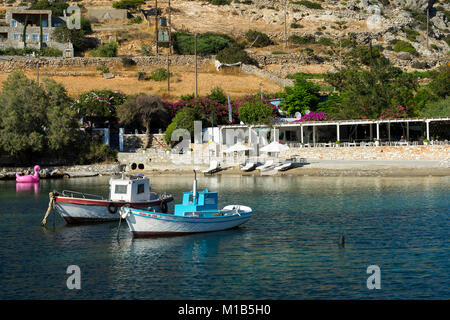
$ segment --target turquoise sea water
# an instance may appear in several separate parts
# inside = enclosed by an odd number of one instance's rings
[[[244,226],[228,231],[166,238],[132,239],[125,221],[121,225],[119,242],[116,238],[118,223],[110,223],[68,227],[58,215],[53,229],[53,216],[49,217],[46,229],[39,226],[48,205],[48,191],[66,189],[108,195],[107,177],[41,181],[39,187],[23,190],[17,188],[15,181],[0,182],[0,299],[449,299],[449,249],[450,177],[386,178],[280,177],[245,177],[217,176],[199,178],[199,187],[219,192],[220,205],[241,204],[253,207],[254,215]],[[173,193],[177,202],[181,201],[181,192],[192,189],[192,177],[151,177],[153,191]],[[81,272],[81,290],[69,290],[66,285],[68,265],[79,265]],[[378,265],[381,270],[381,290],[367,290],[368,265]],[[345,234],[346,248],[338,248],[339,234]]]

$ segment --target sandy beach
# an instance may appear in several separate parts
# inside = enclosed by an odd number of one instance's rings
[[[250,172],[242,172],[238,166],[230,167],[223,167],[222,170],[213,175],[219,175],[270,176],[277,175],[282,176],[286,175],[293,176],[359,176],[384,176],[388,177],[427,176],[450,176],[450,168],[447,162],[443,161],[380,161],[373,160],[363,161],[353,160],[355,161],[338,160],[334,161],[320,160],[316,160],[300,164],[293,168],[283,172],[277,172],[273,170],[264,171],[254,170]],[[157,166],[144,170],[129,171],[132,173],[142,173],[149,176],[156,175],[181,175],[192,174],[193,167],[177,167],[165,168]],[[207,168],[197,167],[198,172]]]

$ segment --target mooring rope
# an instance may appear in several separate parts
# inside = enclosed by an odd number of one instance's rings
[[[50,192],[49,194],[50,202],[49,200],[49,205],[44,217],[41,223],[41,226],[45,226],[47,222],[47,218],[53,209],[55,209],[55,197],[53,193],[54,192]]]

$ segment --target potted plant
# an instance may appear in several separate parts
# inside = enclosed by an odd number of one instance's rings
[[[429,144],[429,140],[428,139],[424,139],[423,141],[424,145],[428,145]]]
[[[338,147],[340,146],[340,142],[338,139],[335,143],[337,148]]]
[[[374,142],[375,146],[379,146],[380,145],[380,141],[378,139],[374,139]]]

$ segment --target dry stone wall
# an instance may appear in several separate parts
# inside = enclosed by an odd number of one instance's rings
[[[30,57],[4,57],[6,56],[0,58],[0,72],[11,72],[17,70],[35,69],[38,64],[43,68],[50,68],[54,69],[71,67],[76,68],[96,67],[104,64],[109,67],[122,67],[122,57],[106,58],[80,57],[68,58],[42,57],[38,58]],[[150,57],[132,57],[137,66],[163,66],[167,65],[167,56],[154,56]],[[175,55],[170,57],[171,65],[177,66],[194,65],[194,55],[187,55],[179,56]],[[198,57],[198,65],[213,64],[215,60],[211,57]]]

